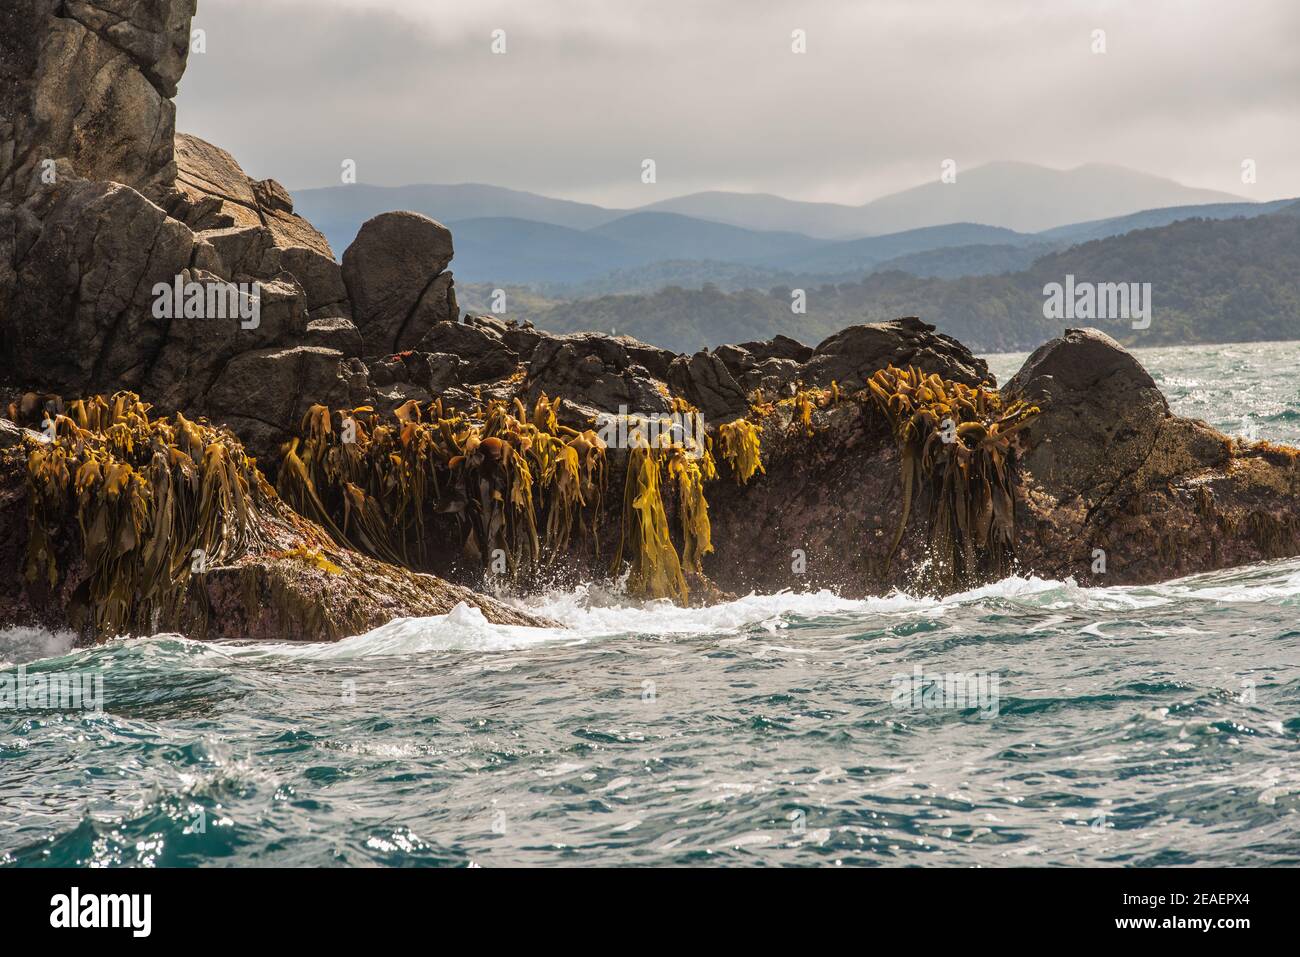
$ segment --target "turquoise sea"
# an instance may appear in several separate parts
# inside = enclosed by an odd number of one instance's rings
[[[751,596],[703,610],[636,604],[592,588],[535,597],[523,603],[567,625],[555,631],[494,626],[466,607],[439,618],[403,620],[333,645],[211,646],[163,635],[70,653],[66,636],[27,630],[0,631],[0,660],[9,675],[102,678],[97,710],[0,711],[0,865],[274,865],[1271,865],[1300,863],[1300,561],[1291,559],[1144,587],[1082,588],[1071,582],[1018,577],[944,600],[904,595],[854,602],[826,592]],[[1178,413],[1202,417],[1228,432],[1300,445],[1300,343],[1192,347],[1138,351]],[[1024,357],[996,356],[990,362],[1003,382]]]

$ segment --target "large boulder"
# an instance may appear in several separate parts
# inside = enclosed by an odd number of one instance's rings
[[[621,406],[636,416],[670,411],[669,393],[665,384],[637,361],[634,354],[622,340],[594,333],[568,335],[543,337],[534,349],[529,369],[527,394],[531,402],[544,393],[553,398],[560,397],[602,412],[617,413]]]
[[[174,145],[175,108],[172,99],[186,64],[196,0],[7,0],[0,14],[0,180],[0,199],[16,203],[25,198],[34,184],[46,187],[52,162],[64,157],[77,177],[129,185],[156,199],[169,190],[175,174]]]
[[[410,212],[389,212],[367,221],[343,256],[342,276],[353,306],[354,321],[363,336],[367,355],[387,355],[415,347],[434,322],[457,319],[457,308],[450,274],[445,271],[453,256],[452,236],[445,226],[425,216]]]
[[[732,375],[721,357],[705,352],[699,352],[691,356],[678,356],[670,366],[667,378],[668,384],[675,394],[681,395],[702,412],[707,422],[721,424],[744,414],[748,406],[745,391]]]
[[[298,432],[304,415],[313,404],[322,404],[331,409],[351,408],[366,398],[366,377],[364,368],[356,359],[348,359],[341,351],[315,346],[266,347],[241,353],[230,360],[208,392],[204,408],[214,420],[229,424],[240,436],[251,453],[267,466],[279,461],[279,445]]]
[[[1105,497],[1123,477],[1135,471],[1148,457],[1170,412],[1164,396],[1141,364],[1108,335],[1096,329],[1073,329],[1039,347],[1005,386],[1003,393],[1039,405],[1042,411],[1030,431],[1024,465],[1043,488],[1062,500],[1085,493],[1094,498]]]

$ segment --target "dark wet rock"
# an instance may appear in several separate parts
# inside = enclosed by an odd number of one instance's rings
[[[462,361],[458,374],[458,381],[469,384],[486,382],[514,373],[519,367],[519,356],[507,346],[500,332],[489,325],[455,321],[439,321],[432,324],[417,346],[417,352],[457,355]]]
[[[739,378],[742,373],[751,368],[756,364],[755,358],[748,350],[741,346],[726,344],[715,347],[711,353],[718,357],[735,377]]]
[[[522,361],[530,361],[537,346],[543,338],[542,334],[532,328],[515,327],[508,329],[502,334],[502,338],[507,347],[517,354]]]
[[[745,391],[736,381],[721,358],[715,354],[699,352],[691,356],[678,356],[669,367],[667,382],[673,392],[683,396],[701,411],[710,424],[721,424],[744,414],[748,405]]]
[[[906,317],[888,322],[853,326],[831,336],[819,344],[804,368],[803,379],[809,386],[828,387],[833,380],[844,386],[861,387],[867,377],[879,369],[892,365],[902,368],[914,366],[951,380],[971,385],[992,381],[986,364],[953,338],[936,332],[935,327],[914,317]]]
[[[410,355],[405,360],[410,380],[433,395],[439,395],[460,387],[465,381],[461,371],[465,364],[461,358],[451,353],[430,353],[418,352]]]
[[[545,337],[536,346],[528,372],[528,398],[533,402],[539,394],[570,399],[601,411],[613,412],[624,406],[633,413],[644,414],[670,411],[668,391],[661,380],[655,378],[646,367],[636,362],[626,346],[621,340],[593,333],[562,336]]]
[[[208,393],[205,409],[214,420],[231,423],[253,455],[268,466],[279,460],[279,446],[290,436],[297,433],[304,415],[312,404],[321,404],[331,409],[350,408],[366,397],[354,389],[353,375],[344,355],[336,350],[310,346],[260,349],[242,353],[230,360]]]
[[[803,366],[794,360],[778,358],[769,358],[751,366],[737,376],[737,380],[747,396],[759,389],[767,397],[788,395],[792,386],[796,385],[802,376]]]
[[[382,359],[372,360],[368,363],[369,379],[373,386],[381,388],[393,385],[397,383],[410,381],[406,363],[399,354]]]
[[[381,213],[364,224],[343,256],[342,276],[354,309],[354,321],[364,337],[367,355],[390,354],[414,347],[433,323],[459,318],[449,274],[444,273],[453,256],[452,233],[439,223],[420,214],[405,212]]]
[[[754,362],[759,363],[773,358],[793,361],[799,363],[807,362],[814,354],[813,348],[787,336],[777,335],[773,339],[740,343],[736,348],[745,350],[752,358]]]
[[[1168,405],[1152,378],[1134,357],[1104,333],[1094,329],[1067,330],[1066,334],[1039,347],[1003,390],[1040,406],[1043,411],[1031,429],[1032,445],[1023,462],[1042,488],[1062,500],[1085,493],[1105,497],[1125,475],[1135,472],[1150,455],[1156,439],[1170,415]]]
[[[1092,585],[1144,583],[1300,553],[1300,519],[1294,506],[1300,495],[1300,456],[1294,450],[1262,443],[1241,443],[1196,420],[1173,416],[1153,380],[1134,357],[1102,332],[1072,329],[1036,350],[1006,386],[1006,392],[1039,404],[1043,412],[1023,437],[1021,512],[1024,518],[1018,552],[1024,567],[1047,577],[1072,577]]]

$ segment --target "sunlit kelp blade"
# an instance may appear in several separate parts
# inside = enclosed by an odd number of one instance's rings
[[[756,472],[765,472],[761,463],[760,436],[763,428],[743,418],[719,426],[718,432],[721,455],[728,464],[736,481],[740,484],[747,484]]]

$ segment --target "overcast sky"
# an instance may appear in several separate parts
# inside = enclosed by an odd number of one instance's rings
[[[937,178],[942,160],[955,159],[959,170],[1002,158],[1067,168],[1087,162],[1110,162],[1261,200],[1300,195],[1300,3],[1295,0],[802,0],[200,0],[195,26],[206,30],[207,52],[192,55],[178,102],[178,127],[229,148],[254,177],[274,176],[292,189],[337,184],[343,159],[356,160],[359,181],[378,184],[482,182],[615,206],[631,206],[708,188],[768,192],[798,199],[856,203]],[[1258,183],[1241,183],[1241,163],[1249,157],[1257,163]],[[644,158],[657,161],[657,184],[640,182]],[[492,53],[492,31],[505,30],[506,54]],[[806,31],[806,54],[791,51],[795,29]],[[1091,52],[1097,29],[1105,31],[1106,53]]]

